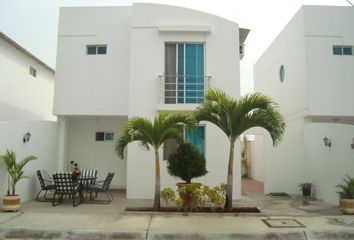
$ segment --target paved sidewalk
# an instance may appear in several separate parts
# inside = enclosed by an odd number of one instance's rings
[[[54,208],[48,203],[31,202],[23,204],[21,212],[15,213],[0,213],[0,239],[83,239],[87,240],[106,239],[187,239],[277,239],[354,239],[354,215],[341,215],[336,207],[322,202],[312,202],[308,205],[304,205],[297,199],[286,200],[278,199],[270,199],[261,197],[248,199],[233,204],[246,207],[259,201],[264,204],[261,208],[263,213],[255,214],[185,213],[148,213],[124,212],[125,206],[150,206],[151,200],[127,200],[122,196],[115,197],[116,201],[108,205],[86,204],[73,208],[69,202]],[[285,227],[281,228],[272,228],[263,223],[263,219],[294,219],[305,226],[300,228]]]

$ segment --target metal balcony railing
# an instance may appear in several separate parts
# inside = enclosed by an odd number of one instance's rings
[[[202,103],[205,92],[210,88],[210,84],[211,76],[199,75],[160,75],[158,76],[160,83],[160,103],[167,104],[198,104]]]

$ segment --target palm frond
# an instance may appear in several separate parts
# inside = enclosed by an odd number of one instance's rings
[[[25,165],[30,161],[35,160],[38,158],[32,155],[31,155],[29,156],[28,156],[23,159],[18,163],[19,169],[20,170],[22,170]]]
[[[220,90],[209,90],[205,97],[204,103],[198,108],[195,114],[196,121],[208,121],[219,127],[227,136],[231,142],[234,142],[242,133],[248,129],[256,126],[265,128],[270,133],[274,145],[276,145],[281,141],[285,128],[285,123],[283,117],[277,110],[277,105],[268,97],[260,93],[256,93],[250,94],[238,100],[232,98]]]
[[[126,125],[122,134],[116,142],[115,149],[118,155],[122,158],[124,157],[124,150],[127,145],[131,142],[135,141],[139,141],[142,145],[148,148],[148,145],[150,145],[157,149],[169,138],[173,138],[180,139],[180,134],[178,134],[179,129],[181,124],[189,126],[195,125],[195,121],[190,114],[182,113],[161,113],[151,121],[148,119],[140,117],[133,117],[129,119]]]

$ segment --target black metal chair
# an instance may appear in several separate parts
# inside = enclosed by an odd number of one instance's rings
[[[48,198],[47,195],[47,193],[48,191],[53,192],[55,189],[55,187],[53,179],[51,178],[50,177],[47,170],[43,169],[39,170],[38,169],[36,173],[40,183],[41,189],[38,193],[36,197],[36,200],[39,202],[48,202],[52,201],[52,198]],[[40,194],[44,191],[43,199],[40,198]]]
[[[87,191],[91,192],[90,193],[90,200],[91,200],[98,203],[105,203],[107,204],[113,201],[113,196],[109,189],[111,182],[114,176],[114,172],[109,172],[107,175],[105,180],[101,181],[96,181],[96,183],[94,184],[89,184],[87,187]],[[105,193],[107,198],[107,200],[98,200],[97,197],[98,193]],[[95,194],[93,197],[93,193]]]
[[[74,208],[75,207],[80,204],[83,200],[83,196],[81,192],[81,190],[74,182],[72,177],[72,173],[68,172],[59,172],[61,173],[57,173],[53,174],[53,177],[55,185],[55,190],[52,202],[52,206],[56,206],[64,202],[63,201],[64,197],[69,196],[69,198],[72,198],[73,204]],[[79,203],[75,203],[75,199],[76,199],[77,194],[79,198]],[[58,198],[55,197],[58,196]]]

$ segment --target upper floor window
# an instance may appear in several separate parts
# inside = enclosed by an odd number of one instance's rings
[[[333,46],[333,55],[353,55],[353,46]]]
[[[87,55],[102,55],[107,53],[107,45],[87,45]]]
[[[34,77],[38,76],[37,75],[37,70],[31,66],[30,66],[29,70],[29,74],[33,76]]]
[[[206,89],[205,83],[204,64],[204,43],[165,43],[165,59],[164,92],[165,104],[179,104],[192,103],[196,104],[201,103]]]

